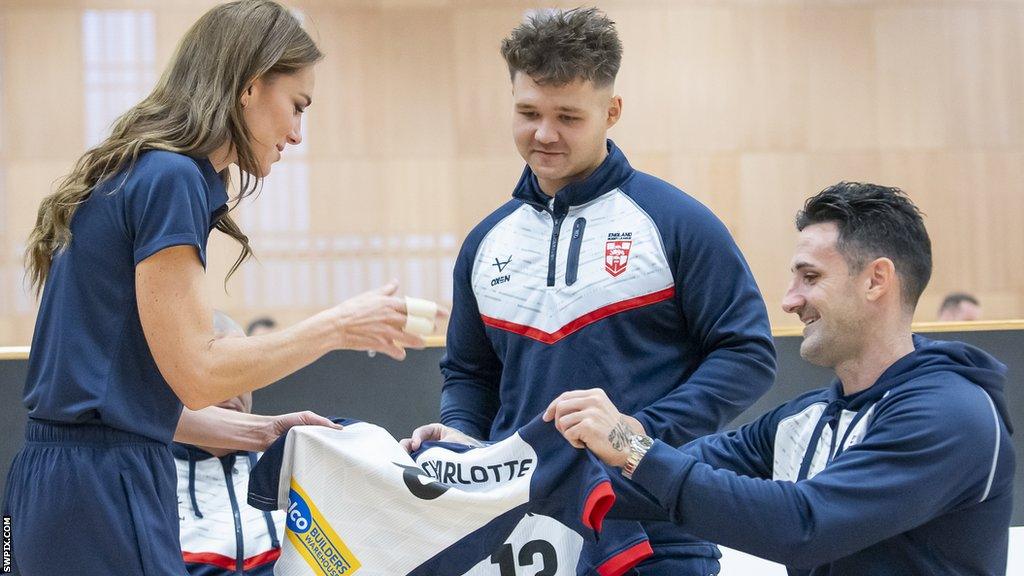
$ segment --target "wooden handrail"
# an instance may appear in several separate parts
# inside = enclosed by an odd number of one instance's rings
[[[945,322],[922,322],[914,323],[912,327],[914,332],[927,333],[962,332],[985,331],[1024,330],[1024,320],[1002,320],[1000,321]],[[23,360],[28,358],[29,352],[29,346],[14,346],[10,347],[0,347],[0,361],[7,360]],[[788,326],[772,329],[772,337],[802,336],[803,326]],[[438,335],[424,338],[428,347],[445,347],[445,337]]]

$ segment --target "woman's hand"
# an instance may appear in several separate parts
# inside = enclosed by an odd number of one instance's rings
[[[406,357],[405,348],[423,349],[424,341],[421,336],[404,331],[408,315],[405,299],[395,296],[398,289],[397,283],[392,282],[378,289],[362,293],[345,301],[324,313],[336,324],[338,338],[336,348],[343,349],[381,352],[397,360],[402,360]],[[449,313],[447,309],[438,307],[434,323],[447,317]]]
[[[397,283],[391,283],[379,289],[358,295],[297,324],[269,334],[247,338],[216,338],[213,329],[213,312],[206,297],[204,269],[194,246],[183,245],[165,248],[136,265],[136,295],[140,320],[150,351],[164,379],[186,407],[197,411],[228,398],[269,385],[308,365],[330,351],[340,349],[379,351],[399,360],[405,358],[405,347],[419,348],[424,345],[423,337],[405,332],[407,317],[405,299],[396,297]],[[439,308],[434,315],[432,326],[448,315],[448,310]]]
[[[265,451],[275,440],[294,426],[307,425],[316,425],[339,429],[343,427],[310,411],[305,411],[274,416],[254,414],[215,406],[211,406],[200,410],[183,409],[174,436],[175,441],[199,446],[216,455],[220,455],[232,451]]]
[[[256,451],[265,451],[273,442],[286,433],[294,426],[314,425],[327,427],[340,430],[344,427],[330,420],[311,411],[303,411],[273,416],[269,416],[267,421],[260,425],[257,436],[262,446]]]

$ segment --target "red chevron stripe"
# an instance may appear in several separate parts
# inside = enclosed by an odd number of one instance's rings
[[[182,556],[185,563],[190,564],[208,564],[231,571],[236,570],[236,559],[212,552],[192,553],[194,552],[183,552]],[[258,555],[245,559],[243,565],[243,570],[247,571],[259,566],[276,561],[279,557],[281,553],[281,548],[274,548]]]
[[[553,333],[549,333],[533,327],[486,316],[481,313],[481,318],[485,325],[517,334],[548,344],[552,344],[573,333],[593,323],[617,313],[655,303],[672,298],[675,293],[675,287],[671,286],[662,290],[642,296],[613,303],[597,309],[582,316],[572,321]]]

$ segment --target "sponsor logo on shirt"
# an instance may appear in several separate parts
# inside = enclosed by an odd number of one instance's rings
[[[351,575],[362,566],[350,550],[327,522],[309,497],[293,477],[291,484],[286,522],[286,533],[293,546],[307,562],[315,573],[330,576]]]
[[[394,462],[392,463],[403,469],[403,480],[408,490],[416,497],[423,500],[432,500],[437,498],[444,494],[450,487],[436,482],[435,482],[422,470],[415,466],[404,465]]]
[[[497,267],[499,273],[503,272],[505,267],[511,262],[512,256],[510,255],[503,261],[498,258],[496,256],[492,265]]]
[[[616,277],[622,274],[627,268],[629,255],[632,244],[631,236],[632,232],[614,232],[609,234],[606,243],[605,269],[611,276]]]
[[[511,460],[506,462],[489,465],[463,465],[463,463],[435,460],[430,460],[419,463],[423,471],[429,476],[444,484],[450,485],[461,484],[501,483],[525,476],[532,469],[534,461],[531,457],[520,460]]]
[[[510,281],[510,274],[502,274],[505,268],[510,262],[512,258],[511,254],[504,260],[502,260],[497,257],[494,258],[494,261],[491,265],[497,268],[499,275],[491,280],[491,286],[493,286]]]
[[[403,480],[407,488],[416,497],[425,500],[432,500],[438,498],[454,485],[486,484],[496,484],[509,481],[526,476],[533,469],[534,461],[530,458],[487,465],[465,465],[461,463],[438,460],[431,460],[420,463],[420,467],[393,463],[403,470]]]

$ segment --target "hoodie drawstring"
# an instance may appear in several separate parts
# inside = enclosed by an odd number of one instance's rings
[[[188,486],[191,503],[193,511],[196,517],[201,519],[203,516],[199,509],[196,496],[195,487],[195,482],[196,464],[195,457],[192,451],[188,449],[189,479],[189,486]]]
[[[823,431],[824,427],[833,421],[837,413],[840,413],[845,406],[845,402],[840,400],[836,400],[829,403],[823,411],[816,424],[809,441],[803,458],[801,464],[797,478],[798,482],[807,479],[814,456]]]
[[[839,440],[838,428],[842,414],[846,407],[846,400],[834,400],[828,404],[817,422],[805,452],[798,475],[797,481],[806,480],[809,475],[810,468],[819,442],[825,426],[835,423],[826,462],[830,463],[842,453],[851,435],[862,419],[866,417],[873,407],[875,403],[866,403],[857,411]],[[889,394],[886,392],[883,398]]]
[[[868,413],[875,404],[865,404],[854,416],[844,433],[841,442],[835,447],[835,437],[838,435],[833,435],[833,446],[830,452],[829,463],[843,452],[846,444],[851,434],[859,423]]]

